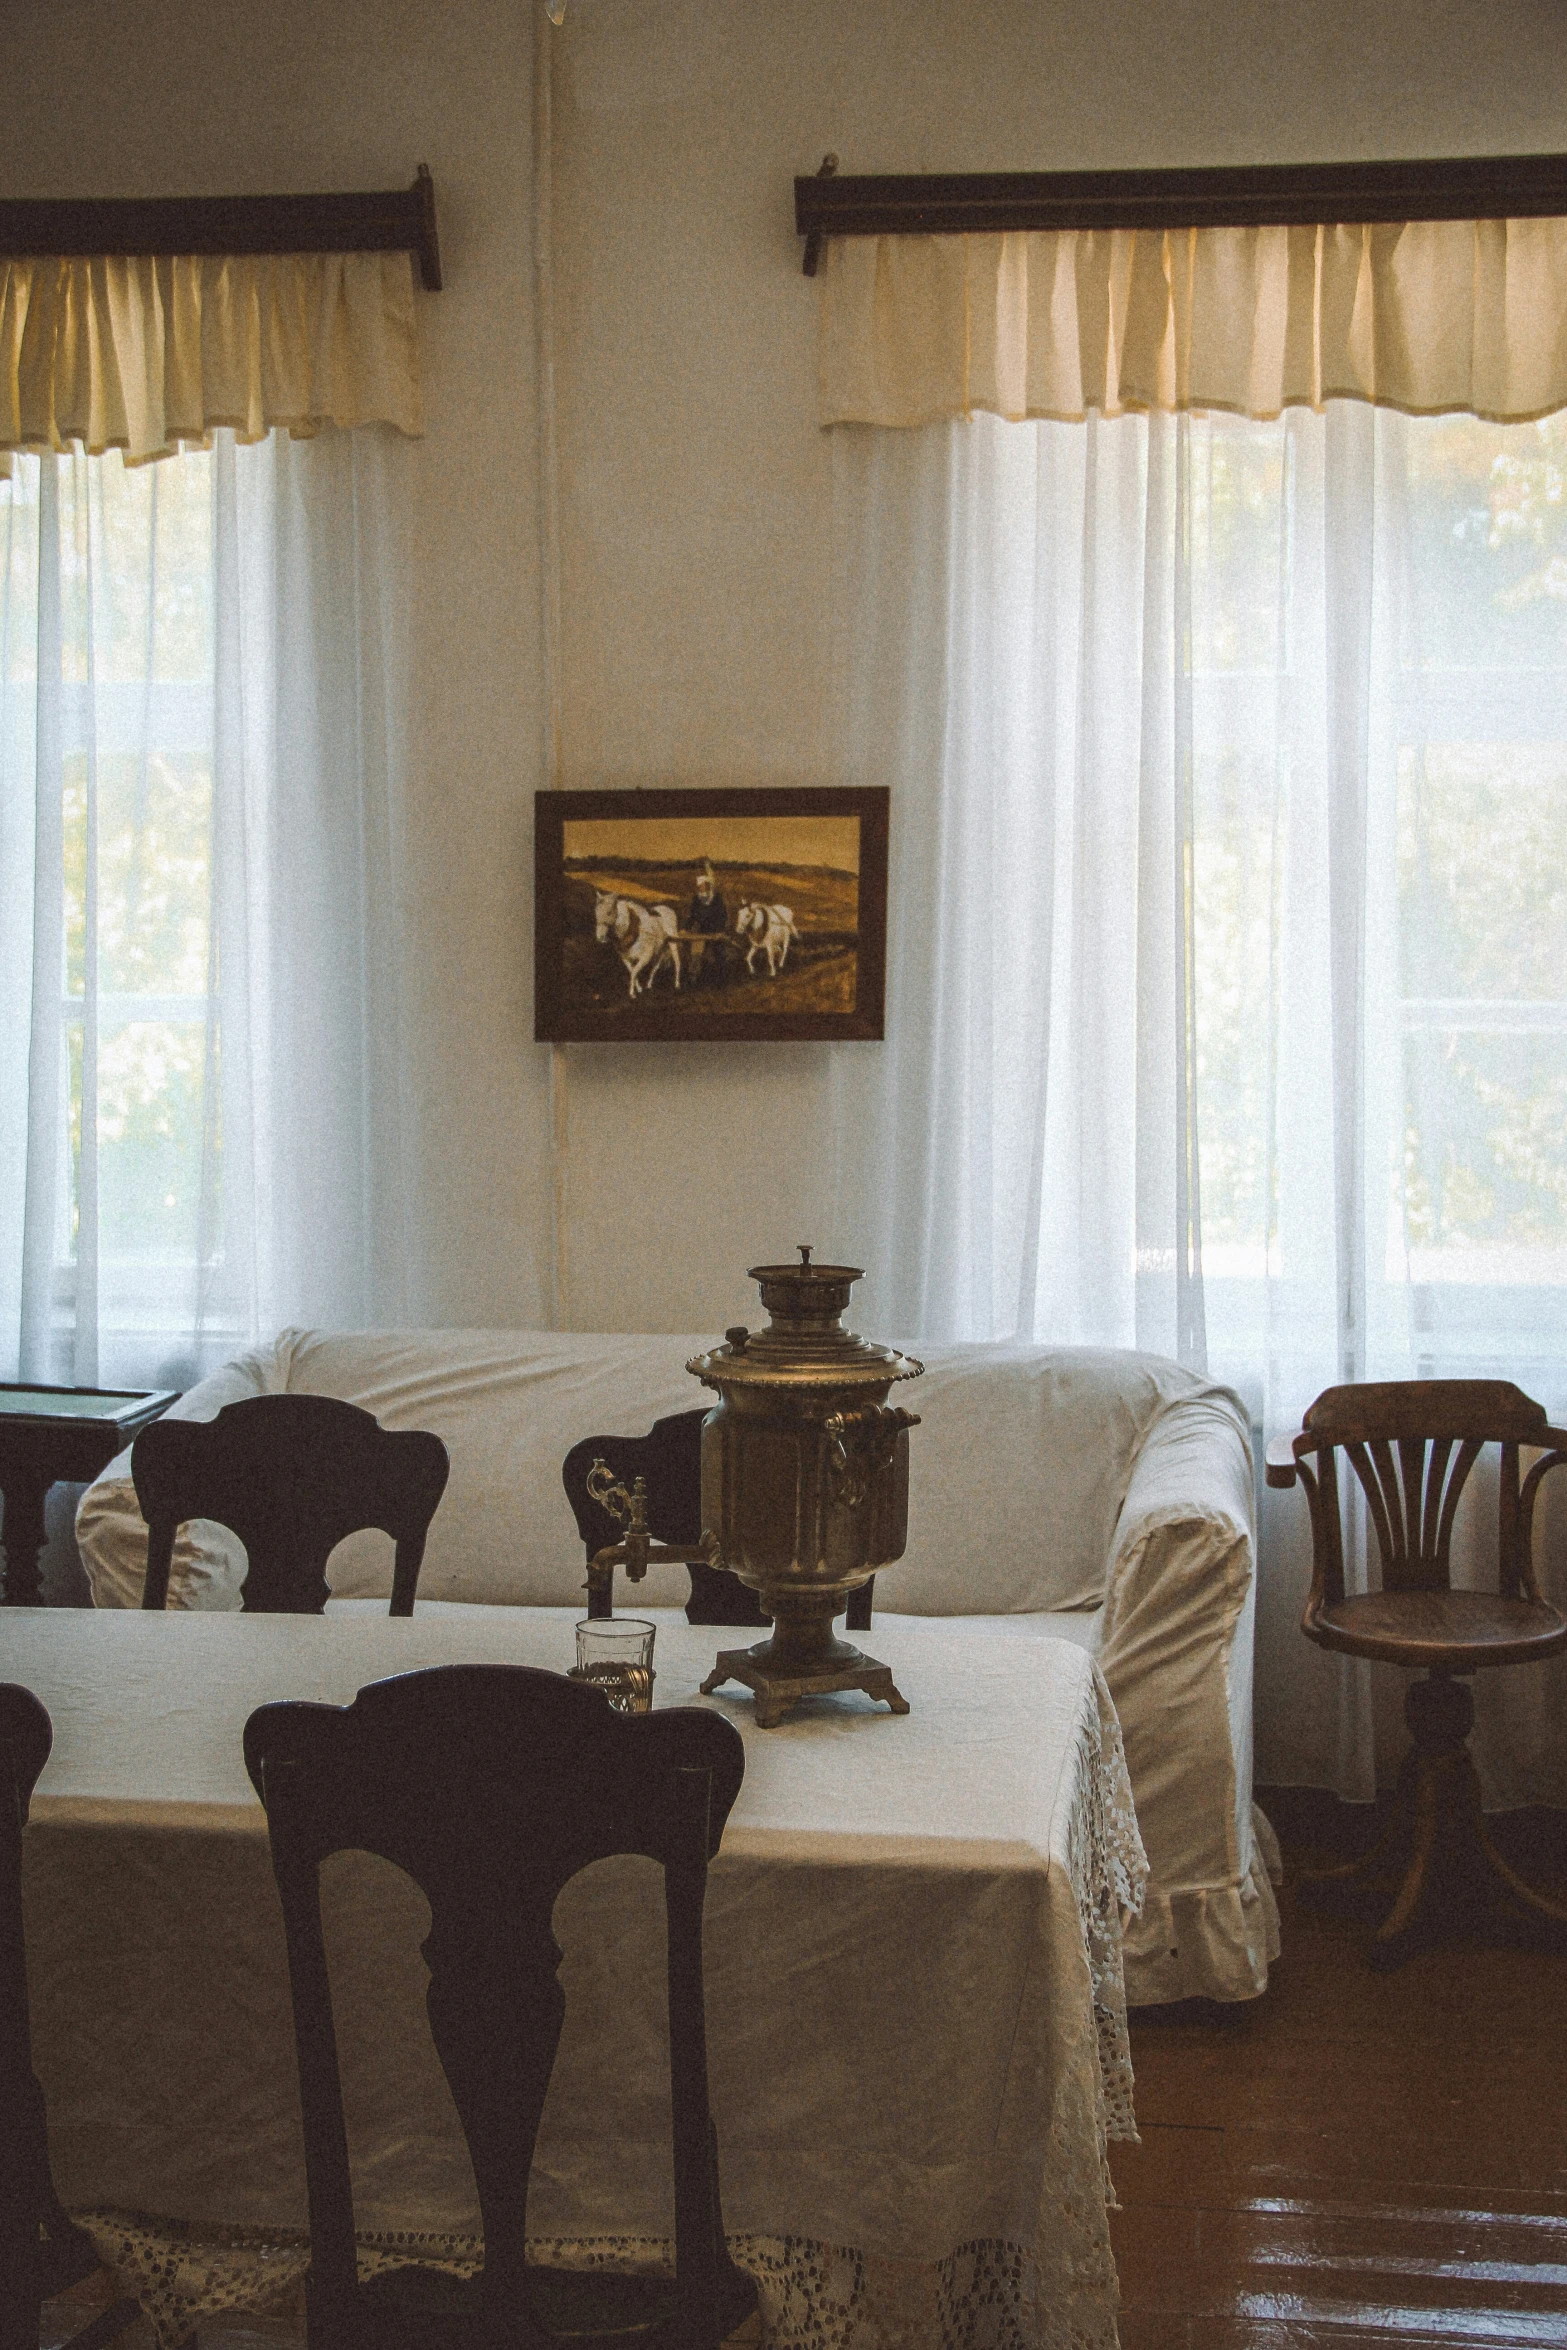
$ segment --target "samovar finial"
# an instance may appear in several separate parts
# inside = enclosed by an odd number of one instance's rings
[[[801,1259],[803,1270],[809,1271],[814,1244],[796,1244],[798,1253]]]

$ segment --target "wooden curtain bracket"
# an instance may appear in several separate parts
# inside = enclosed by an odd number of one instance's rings
[[[305,252],[406,251],[417,257],[423,288],[432,292],[442,288],[433,179],[422,162],[410,188],[386,191],[284,195],[103,199],[0,199],[0,257],[245,255]]]
[[[815,274],[824,236],[966,234],[1037,230],[1185,229],[1220,226],[1345,224],[1567,216],[1567,155],[1512,155],[1370,162],[1031,173],[836,176],[836,158],[828,157],[817,175],[795,178],[796,231],[806,239],[804,273]]]
[[[817,272],[824,231],[812,229],[805,233],[806,237],[802,273],[809,277],[814,276]],[[811,186],[834,176],[838,168],[838,156],[830,151],[824,157],[814,181],[796,181],[797,226],[799,207],[799,191],[802,186]]]
[[[413,192],[418,202],[418,241],[415,247],[419,261],[422,287],[428,291],[442,290],[434,185],[429,166],[422,161],[418,164]]]

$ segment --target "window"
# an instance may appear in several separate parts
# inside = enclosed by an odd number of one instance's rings
[[[62,460],[19,457],[3,499],[6,554],[4,795],[9,827],[22,834],[29,800],[34,822],[33,905],[7,931],[24,941],[38,922],[37,952],[59,960],[59,1006],[35,1005],[27,1046],[55,1056],[56,1148],[45,1232],[57,1316],[69,1321],[82,1275],[109,1286],[117,1327],[178,1331],[194,1284],[221,1269],[221,1130],[205,1145],[223,1034],[212,914],[215,687],[213,640],[214,486],[211,454],[193,450],[169,461],[128,470],[116,454],[90,460],[78,452]],[[41,797],[46,775],[58,778],[58,834]]]
[[[1412,419],[1347,401],[1265,422],[1211,413],[1008,425],[986,415],[902,432],[845,428],[834,435],[848,776],[896,789],[889,1051],[841,1092],[842,1219],[877,1232],[877,1292],[903,1335],[1004,1336],[1144,1346],[1217,1371],[1285,1420],[1337,1377],[1506,1374],[1553,1402],[1567,1391],[1560,1309],[1567,1295],[1567,898],[1552,850],[1567,818],[1567,418],[1499,427],[1468,418]]]
[[[81,453],[16,457],[0,493],[0,975],[9,1014],[0,1041],[0,1345],[21,1377],[84,1383],[183,1383],[283,1320],[363,1321],[376,1291],[396,1299],[402,1266],[369,1237],[382,1207],[399,1227],[396,805],[401,739],[401,599],[406,593],[404,443],[382,427],[237,447],[231,434],[146,466]]]
[[[1243,1326],[1226,1330],[1225,1286],[1285,1271],[1280,1192],[1288,1160],[1269,1135],[1292,1111],[1266,1040],[1279,998],[1292,892],[1309,887],[1310,842],[1289,832],[1289,795],[1317,737],[1363,729],[1361,878],[1365,1360],[1416,1376],[1499,1369],[1558,1388],[1565,1368],[1558,1326],[1567,1270],[1567,900],[1556,850],[1567,823],[1567,419],[1504,427],[1465,417],[1413,421],[1389,414],[1357,419],[1369,451],[1343,452],[1366,496],[1359,520],[1341,513],[1318,561],[1294,542],[1321,529],[1309,455],[1314,420],[1192,419],[1190,499],[1196,1084],[1203,1272],[1211,1337],[1239,1371],[1248,1353]],[[1314,650],[1329,611],[1351,594],[1363,598],[1357,638],[1333,664]],[[1332,840],[1322,841],[1317,883],[1331,889]],[[1318,981],[1335,984],[1324,938]]]

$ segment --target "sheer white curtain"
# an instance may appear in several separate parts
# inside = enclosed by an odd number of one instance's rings
[[[372,427],[236,448],[231,432],[165,461],[128,469],[117,454],[18,457],[0,491],[0,1220],[0,1377],[85,1384],[186,1384],[250,1339],[290,1320],[346,1324],[406,1318],[407,1227],[398,982],[399,827],[409,453],[396,433]]]
[[[881,1055],[839,1054],[839,1230],[864,1237],[880,1318],[897,1335],[1041,1338],[1156,1349],[1234,1383],[1270,1435],[1334,1380],[1419,1375],[1508,1375],[1559,1413],[1567,1401],[1567,900],[1559,873],[1567,801],[1567,426],[1426,420],[1342,402],[1268,422],[1186,415],[834,432],[846,771],[894,787],[888,1042]],[[1310,1649],[1296,1631],[1309,1554],[1299,1496],[1274,1496],[1264,1513],[1259,1625],[1258,1772],[1367,1795],[1396,1689]],[[1567,1798],[1566,1676],[1556,1669],[1482,1677],[1479,1756],[1492,1796],[1508,1802]],[[1560,1506],[1546,1539],[1562,1589]]]

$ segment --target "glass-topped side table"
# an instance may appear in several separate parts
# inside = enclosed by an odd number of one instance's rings
[[[61,1479],[88,1483],[150,1422],[160,1416],[176,1398],[177,1391],[111,1391],[0,1383],[0,1496],[3,1500],[4,1605],[37,1605],[40,1598],[38,1559],[45,1540],[45,1501],[52,1484]]]

